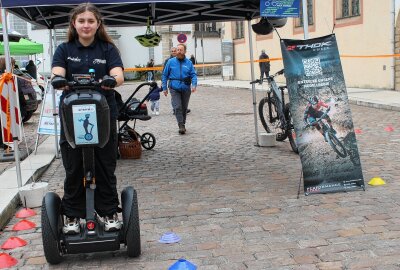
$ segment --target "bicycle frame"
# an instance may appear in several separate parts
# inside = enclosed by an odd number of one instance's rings
[[[317,124],[321,126],[322,129],[324,134],[325,134],[331,130],[330,126],[326,123],[326,119],[325,119],[328,114],[329,110],[326,110],[323,114],[316,122]]]
[[[274,77],[283,73],[283,69],[275,74],[268,77],[268,83],[270,88],[269,89],[267,93],[268,97],[268,105],[270,118],[270,122],[272,122],[276,119],[272,119],[272,109],[271,98],[271,94],[272,92],[272,97],[274,97],[276,101],[275,103],[277,108],[277,114],[283,126],[286,126],[286,119],[284,116],[284,111],[283,109],[285,105],[284,94],[284,88],[282,87],[278,87],[274,79]]]

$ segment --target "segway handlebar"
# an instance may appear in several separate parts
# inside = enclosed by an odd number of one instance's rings
[[[94,80],[94,76],[93,76],[90,74],[73,74],[73,81],[69,81],[68,84],[68,85],[71,89],[72,90],[77,90],[90,89],[94,90],[96,87],[101,85],[101,83],[97,81]]]

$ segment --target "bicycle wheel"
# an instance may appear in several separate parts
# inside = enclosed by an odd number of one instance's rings
[[[343,158],[347,156],[347,152],[343,145],[335,135],[331,132],[326,132],[325,135],[328,141],[328,142],[336,153],[341,157]]]
[[[276,102],[274,98],[265,97],[259,101],[259,116],[262,124],[267,133],[275,133],[276,135],[276,140],[278,141],[282,141],[286,139],[287,137],[286,127],[282,127],[282,125],[277,112]]]
[[[296,136],[293,123],[293,120],[291,116],[290,108],[290,104],[289,103],[285,105],[285,116],[287,123],[287,128],[286,133],[287,131],[287,136],[289,139],[290,145],[294,153],[298,154],[299,153],[297,144],[296,140]]]

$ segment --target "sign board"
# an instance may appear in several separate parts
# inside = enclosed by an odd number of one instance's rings
[[[225,77],[230,77],[234,76],[234,68],[233,66],[234,62],[233,45],[233,41],[231,40],[222,40],[221,45],[222,65],[222,76]]]
[[[53,110],[53,100],[51,91],[46,92],[43,102],[42,115],[41,113],[38,129],[38,134],[51,135],[55,135],[54,121]],[[60,96],[61,98],[62,91],[56,91],[56,113],[58,114],[59,110]],[[57,135],[60,135],[60,119],[58,115],[57,118]]]
[[[181,43],[185,43],[187,40],[187,36],[184,34],[179,34],[177,37],[178,42]]]
[[[73,105],[72,108],[73,115],[74,131],[75,141],[76,145],[97,144],[99,143],[98,134],[97,122],[96,105],[94,104],[84,104],[82,105]]]
[[[300,0],[260,0],[260,15],[263,17],[299,17],[300,15]]]
[[[227,66],[223,66],[222,69],[222,74],[225,78],[226,77],[234,76],[233,70],[233,66],[231,65]]]

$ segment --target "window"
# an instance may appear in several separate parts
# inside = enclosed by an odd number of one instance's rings
[[[336,0],[336,19],[340,19],[345,18],[360,16],[361,15],[360,8],[360,0]]]
[[[334,22],[335,27],[345,27],[357,25],[363,23],[363,0],[334,0]]]
[[[210,32],[217,31],[216,22],[212,22],[208,23],[199,23],[195,24],[195,31],[206,32]]]
[[[233,39],[240,39],[244,38],[244,22],[242,21],[240,22],[234,22],[233,27]]]
[[[307,5],[308,21],[308,25],[314,25],[314,19],[313,4],[313,0],[307,0]],[[295,18],[295,27],[303,27],[303,14],[302,1],[300,1],[300,16],[299,18]]]

